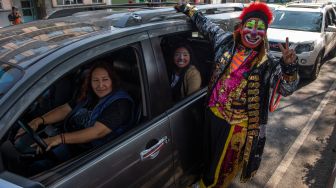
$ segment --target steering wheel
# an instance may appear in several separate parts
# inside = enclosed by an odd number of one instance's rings
[[[26,132],[33,140],[42,150],[43,152],[46,151],[46,150],[48,146],[44,141],[30,126],[25,124],[20,120],[17,121],[21,128],[23,128]]]

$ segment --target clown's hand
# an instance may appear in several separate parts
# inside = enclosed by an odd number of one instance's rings
[[[179,5],[175,5],[174,8],[177,12],[182,12],[183,13],[187,11],[186,9],[186,5],[188,4],[177,4]]]
[[[285,64],[291,64],[295,63],[297,56],[296,58],[296,54],[294,50],[293,49],[289,49],[289,45],[288,36],[286,39],[286,44],[284,48],[280,42],[278,45],[282,53],[283,60]]]
[[[190,10],[198,10],[193,6],[192,6],[189,4],[188,4],[182,3],[184,4],[179,4],[174,6],[174,7],[177,12],[181,12],[189,16],[190,16]]]

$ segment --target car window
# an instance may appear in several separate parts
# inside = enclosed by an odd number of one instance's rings
[[[28,177],[38,173],[49,169],[49,167],[36,170],[34,166],[26,171],[21,169],[26,169],[25,166],[30,166],[32,161],[46,158],[45,160],[55,160],[47,157],[50,155],[43,155],[36,158],[31,151],[31,146],[34,142],[28,135],[16,138],[17,131],[23,124],[26,125],[33,120],[46,114],[58,108],[66,103],[74,110],[81,104],[81,101],[88,101],[89,96],[86,100],[79,100],[85,90],[85,86],[91,85],[88,77],[88,73],[93,64],[97,62],[106,62],[112,69],[114,75],[112,84],[118,89],[125,91],[130,98],[128,107],[130,113],[127,113],[127,119],[131,119],[127,126],[121,127],[117,127],[108,135],[115,134],[115,136],[109,136],[103,143],[93,147],[98,148],[111,142],[135,127],[146,119],[143,107],[140,78],[140,71],[138,67],[139,57],[137,50],[130,46],[124,47],[98,57],[95,57],[91,60],[72,70],[53,83],[39,96],[33,102],[24,112],[8,132],[6,137],[8,142],[11,142],[20,155],[27,155],[27,161],[23,161],[22,165],[12,167],[8,167],[8,171],[16,172],[21,175]],[[93,116],[91,114],[98,106],[87,107],[88,113],[75,117],[75,114],[69,114],[60,121],[40,126],[37,132],[40,138],[44,139],[57,136],[63,133],[71,133],[78,130],[72,127],[73,122],[82,122]],[[8,69],[8,65],[2,67],[2,83],[12,83],[19,75],[15,68]],[[88,145],[79,144],[71,145],[71,147],[80,146],[72,151],[76,152],[69,158],[61,162],[66,162],[70,159],[83,154],[90,152],[93,148],[87,148],[91,143]],[[100,121],[104,120],[104,126],[112,120],[106,111],[102,111]],[[89,106],[93,104],[97,104],[105,98],[100,98],[98,102],[89,103]],[[120,116],[113,118],[119,121]],[[98,87],[105,88],[106,84]],[[110,107],[108,112],[114,111]],[[77,113],[81,112],[81,109],[76,112]],[[63,149],[60,154],[64,154]],[[108,128],[112,129],[110,124]]]
[[[327,11],[325,15],[325,27],[327,28],[329,24],[330,26],[332,24],[331,20],[331,16],[329,11]]]
[[[327,20],[326,18],[327,22],[327,26],[331,25],[331,26],[336,24],[334,23],[335,19],[335,15],[333,11],[333,9],[329,9],[327,12],[326,17],[327,15]]]
[[[143,93],[141,91],[142,84],[141,80],[143,80],[140,73],[139,65],[142,60],[140,59],[141,57],[140,53],[137,48],[129,47],[119,49],[119,50],[108,55],[108,59],[113,59],[113,67],[115,71],[120,78],[120,84],[121,88],[128,92],[129,95],[131,96],[135,103],[134,105],[135,109],[135,124],[137,125],[147,120],[148,115],[144,108],[144,102],[142,97]]]
[[[336,26],[336,13],[334,9],[332,7],[330,10],[331,20],[334,26],[335,24]]]
[[[274,18],[273,22],[270,26],[270,28],[286,29],[291,30],[309,31],[312,32],[319,32],[321,31],[322,19],[322,14],[317,12],[306,12],[292,11],[280,10],[276,10],[274,13]]]
[[[0,68],[0,98],[5,94],[6,94],[9,89],[14,86],[14,85],[23,75],[23,71],[20,69],[12,65],[4,63],[0,63],[1,67]]]
[[[213,54],[211,45],[197,32],[189,32],[181,34],[166,36],[162,37],[161,42],[161,46],[165,60],[166,65],[167,69],[167,73],[173,100],[175,102],[177,102],[197,91],[205,86],[208,81],[210,72],[212,65]],[[185,63],[185,53],[187,53],[189,57],[189,64],[181,69],[177,64],[181,63]],[[180,57],[176,57],[176,55]]]

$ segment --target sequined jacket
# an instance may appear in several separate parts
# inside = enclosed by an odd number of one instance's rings
[[[248,92],[251,96],[248,101],[249,124],[257,123],[258,124],[267,124],[268,114],[268,109],[270,97],[270,91],[271,83],[275,83],[275,79],[279,78],[281,79],[278,92],[283,96],[287,96],[293,93],[295,90],[299,81],[297,71],[297,60],[290,65],[285,65],[282,60],[283,59],[277,60],[267,53],[265,45],[263,45],[254,61],[256,66],[251,69],[248,79]],[[230,64],[233,56],[237,41],[237,37],[234,33],[225,31],[216,24],[213,23],[199,12],[193,9],[189,9],[186,13],[191,19],[202,34],[209,39],[212,44],[215,51],[215,66],[213,69],[212,76],[208,88],[208,96],[210,96],[215,85]],[[253,112],[256,118],[250,118]],[[255,104],[252,104],[254,100]]]

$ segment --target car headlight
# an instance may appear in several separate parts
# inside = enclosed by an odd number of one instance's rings
[[[308,43],[304,44],[298,44],[296,48],[295,49],[296,53],[299,54],[303,52],[308,52],[314,50],[314,43]]]

